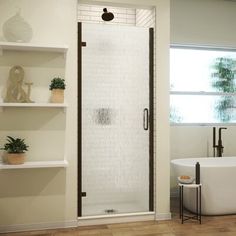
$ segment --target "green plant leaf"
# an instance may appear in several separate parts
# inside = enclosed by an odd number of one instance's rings
[[[25,144],[25,140],[20,138],[14,138],[10,136],[7,136],[7,143],[5,143],[4,147],[0,149],[3,150],[4,150],[8,152],[9,153],[24,153],[24,151],[28,151],[28,147],[30,147]]]
[[[51,83],[49,87],[50,90],[55,89],[62,89],[64,90],[66,85],[65,84],[65,80],[60,78],[61,77],[55,77],[55,79],[54,77],[52,81],[51,79]]]

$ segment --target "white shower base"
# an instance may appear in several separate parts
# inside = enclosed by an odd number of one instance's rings
[[[82,216],[88,216],[105,215],[109,215],[129,213],[146,212],[148,212],[149,209],[137,204],[138,203],[128,202],[125,203],[117,203],[91,204],[83,205],[82,212]],[[115,211],[113,212],[107,213],[106,210],[110,210],[112,209]]]
[[[88,216],[78,217],[78,226],[101,225],[107,224],[122,223],[133,222],[144,221],[148,221],[155,220],[155,212],[137,212],[135,213],[112,214],[102,215]],[[170,218],[171,217],[167,218],[170,219]]]

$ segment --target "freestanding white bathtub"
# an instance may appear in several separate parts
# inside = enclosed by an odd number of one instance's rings
[[[195,166],[196,162],[200,162],[200,174],[202,186],[202,215],[217,215],[232,214],[236,214],[236,157],[212,157],[210,158],[198,158],[176,159],[171,161],[175,173],[176,181],[177,183],[177,177],[183,175],[189,175],[195,177]],[[184,206],[191,211],[194,212],[196,207],[195,202],[195,190],[190,188],[185,188],[184,193]]]

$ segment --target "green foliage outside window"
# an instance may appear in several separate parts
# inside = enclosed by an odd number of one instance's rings
[[[235,80],[235,76],[236,70],[235,71],[236,62],[234,59],[228,58],[220,57],[215,60],[213,67],[214,71],[211,76],[212,78],[212,85],[217,91],[227,93],[234,93],[236,90]],[[233,114],[232,110],[235,106],[235,103],[233,97],[227,96],[221,96],[217,102],[215,106],[216,113],[216,117],[221,121],[223,122],[227,122],[234,118],[233,117],[232,113]]]
[[[170,116],[169,118],[171,123],[181,123],[183,119],[179,112],[175,107],[171,106],[170,107]]]

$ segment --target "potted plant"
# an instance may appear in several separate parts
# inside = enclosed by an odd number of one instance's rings
[[[50,89],[52,91],[51,98],[51,102],[54,103],[63,103],[64,101],[64,95],[65,85],[66,87],[65,82],[65,80],[60,78],[61,77],[56,77],[51,80]]]
[[[25,151],[28,151],[28,147],[25,143],[24,139],[18,138],[14,138],[10,136],[7,136],[7,142],[2,149],[1,147],[1,149],[6,151],[6,154],[5,159],[8,164],[23,164],[25,160]]]

